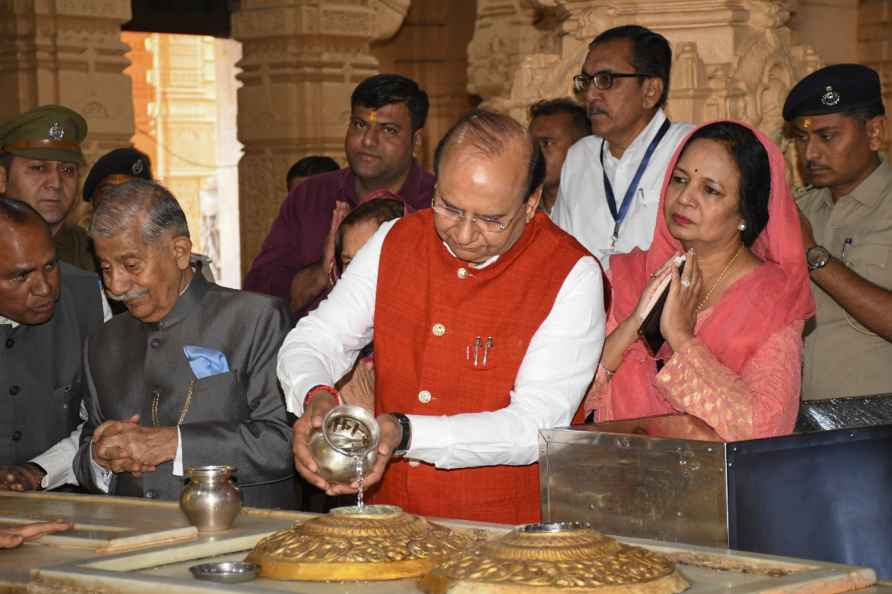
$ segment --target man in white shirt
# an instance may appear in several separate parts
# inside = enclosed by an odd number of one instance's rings
[[[364,484],[375,485],[370,501],[398,505],[410,513],[510,523],[538,520],[538,430],[569,424],[593,375],[604,338],[603,277],[593,257],[538,210],[545,167],[538,147],[521,125],[507,116],[480,111],[467,115],[448,132],[438,147],[434,166],[439,176],[432,207],[383,225],[358,253],[328,298],[289,334],[279,354],[278,373],[290,411],[301,416],[294,428],[295,467],[307,480],[332,494],[356,492],[357,484],[331,484],[318,475],[307,445],[310,429],[321,425],[322,416],[340,401],[334,383],[351,368],[359,351],[375,337],[375,407],[381,435],[377,461]]]
[[[629,25],[606,30],[593,40],[580,74],[574,77],[575,90],[584,94],[593,133],[570,147],[561,174],[559,196],[552,215],[554,222],[577,239],[608,268],[611,254],[629,252],[636,248],[647,249],[650,245],[658,211],[659,197],[668,164],[677,147],[692,127],[685,123],[669,123],[663,110],[668,93],[672,54],[667,39],[643,27]]]

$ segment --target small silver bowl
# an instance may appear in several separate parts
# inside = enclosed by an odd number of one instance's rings
[[[246,582],[255,579],[260,569],[259,564],[244,562],[217,562],[215,563],[208,563],[191,566],[190,571],[196,579],[211,581],[222,583],[237,583]]]
[[[584,529],[590,529],[592,525],[588,522],[572,521],[563,521],[559,522],[526,524],[518,528],[517,531],[525,533],[558,533],[574,531]]]

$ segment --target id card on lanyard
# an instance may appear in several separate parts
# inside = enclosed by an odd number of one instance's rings
[[[624,195],[621,205],[617,208],[614,191],[604,168],[604,157],[605,141],[602,140],[600,155],[600,160],[606,197],[609,209],[614,222],[614,227],[610,244],[611,251],[616,246],[621,225],[627,215],[641,179],[657,147],[670,128],[671,122],[666,118],[655,137],[650,143]]]

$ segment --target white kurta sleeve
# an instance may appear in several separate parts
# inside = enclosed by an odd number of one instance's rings
[[[172,466],[172,475],[181,477],[185,475],[183,464],[183,452],[181,431],[179,426],[177,426],[177,446]]]
[[[65,484],[78,484],[73,468],[73,460],[78,451],[83,424],[81,422],[68,436],[62,439],[47,450],[29,461],[42,467],[47,472],[41,482],[41,488],[45,490],[54,489]]]
[[[284,392],[288,410],[299,417],[303,412],[303,401],[308,391],[316,385],[333,385],[351,369],[359,352],[373,340],[373,325],[378,271],[383,241],[396,220],[385,222],[358,252],[328,296],[318,307],[298,322],[297,326],[289,332],[278,354],[277,373]]]
[[[90,458],[91,468],[93,475],[94,482],[98,489],[105,493],[109,492],[113,475],[111,471],[106,469],[97,463],[95,458],[93,455],[93,445],[91,442],[90,447]]]
[[[533,336],[519,368],[509,406],[496,411],[442,416],[409,415],[412,428],[412,443],[406,457],[427,462],[444,469],[495,465],[525,465],[538,460],[538,430],[569,425],[592,379],[600,357],[605,335],[605,317],[602,274],[591,255],[579,260],[566,278],[547,317]]]

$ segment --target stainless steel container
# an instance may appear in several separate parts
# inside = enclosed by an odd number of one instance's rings
[[[189,520],[201,532],[216,532],[228,530],[241,510],[241,499],[239,489],[232,483],[232,476],[237,470],[232,466],[203,466],[187,468],[186,473],[191,480],[184,488],[180,497],[180,507]]]
[[[318,466],[317,473],[328,481],[340,483],[351,483],[357,476],[358,465],[362,465],[363,472],[367,474],[371,469],[376,459],[380,433],[379,425],[371,413],[359,406],[343,405],[331,409],[323,419],[321,428],[312,431],[309,437],[309,450]]]
[[[605,533],[845,563],[873,567],[879,576],[892,577],[892,434],[892,425],[802,433],[783,437],[724,443],[705,425],[692,417],[678,415],[607,423],[573,428],[540,431],[540,485],[543,522],[582,521]]]

